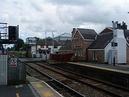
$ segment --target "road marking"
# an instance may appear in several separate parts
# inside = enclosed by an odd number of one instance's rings
[[[20,97],[18,92],[17,94],[16,92],[16,97]]]

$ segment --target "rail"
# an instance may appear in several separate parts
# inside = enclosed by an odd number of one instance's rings
[[[53,87],[56,86],[55,89],[57,86],[60,87],[62,89],[63,88],[66,92],[70,93],[71,97],[87,97],[83,95],[76,91],[70,87],[66,85],[52,77],[45,73],[44,73],[37,69],[32,67],[32,66],[29,65],[24,62],[21,62],[24,64],[28,66],[39,73],[43,76],[47,77],[49,80],[47,83],[53,86]],[[31,75],[30,73],[29,75]],[[28,72],[27,73],[28,75]]]

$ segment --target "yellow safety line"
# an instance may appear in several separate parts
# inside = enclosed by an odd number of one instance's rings
[[[16,97],[20,97],[18,92],[17,94],[16,92]]]
[[[45,97],[53,97],[53,93],[50,91],[45,91],[47,92],[42,92],[42,96]]]
[[[43,88],[43,87],[41,83],[36,83],[36,87],[39,88]]]

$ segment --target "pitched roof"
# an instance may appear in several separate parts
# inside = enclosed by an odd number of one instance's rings
[[[90,29],[77,28],[78,31],[80,32],[84,39],[95,39],[95,38],[97,34],[95,31],[96,30]]]
[[[111,27],[111,29],[105,28],[97,37],[97,39],[90,45],[88,49],[104,49],[112,39],[113,37],[113,31]],[[127,42],[129,43],[129,30],[124,30],[124,35]]]
[[[113,37],[113,33],[112,32],[110,33],[106,33],[98,35],[96,40],[90,45],[88,49],[104,49],[107,45],[112,39]]]
[[[109,33],[113,32],[113,31],[112,27],[108,27],[104,29],[100,34]],[[127,42],[129,43],[129,30],[124,30],[124,35]]]
[[[105,29],[100,32],[100,34],[109,33],[107,32],[112,32],[113,28],[111,27],[106,27]]]
[[[96,30],[91,29],[77,28],[73,28],[72,35],[73,38],[77,31],[78,32],[79,32],[83,39],[95,39],[95,38],[97,34],[95,31]]]

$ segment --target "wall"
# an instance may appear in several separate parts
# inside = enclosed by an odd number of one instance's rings
[[[104,50],[88,50],[88,60],[91,61],[95,61],[99,63],[104,63]]]
[[[116,42],[118,43],[117,50],[117,57],[118,63],[126,63],[126,40],[124,35],[123,30],[117,30],[117,37]]]
[[[127,57],[126,52],[126,40],[124,35],[123,30],[121,30],[117,29],[116,32],[116,37],[114,37],[114,39],[113,38],[112,40],[105,48],[105,57],[104,61],[107,62],[110,60],[113,60],[112,58],[117,57],[115,59],[116,63],[121,64],[122,63],[126,63],[127,62],[126,59],[126,55]],[[113,42],[113,40],[115,41],[114,42],[118,43],[117,44],[117,46],[116,47],[112,47],[111,44],[111,42]],[[113,54],[113,51],[116,50],[116,53]],[[110,62],[112,63],[114,61]]]
[[[72,37],[72,49],[75,54],[75,56],[77,59],[78,60],[82,61],[86,61],[87,59],[88,52],[87,54],[86,50],[93,41],[91,40],[87,40],[82,37],[79,32],[75,32],[77,33],[73,36],[75,37]],[[73,35],[75,33],[74,31]]]
[[[129,64],[129,46],[126,47],[127,55],[126,59],[127,61],[128,66]]]
[[[104,50],[105,54],[104,57],[105,55],[104,62],[107,63],[108,61],[109,55],[108,57],[109,53],[109,52],[112,48],[111,45],[112,39],[111,42],[106,46]]]

